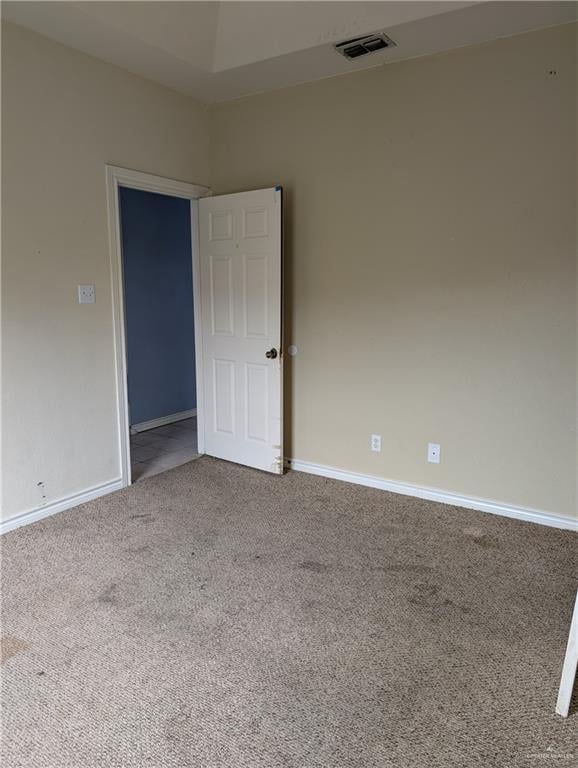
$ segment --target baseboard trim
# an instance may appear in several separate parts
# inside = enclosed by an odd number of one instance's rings
[[[464,496],[447,491],[414,485],[293,459],[287,459],[285,463],[288,468],[297,471],[423,499],[503,516],[543,525],[567,530],[578,531],[578,522],[569,518],[525,507],[520,507],[475,497]],[[32,510],[0,523],[0,535],[95,499],[123,488],[122,478],[114,481],[90,488],[82,492]]]
[[[193,417],[197,415],[197,409],[195,408],[152,420],[131,425],[130,430],[132,434],[149,430]]]
[[[287,459],[285,463],[291,469],[297,471],[343,481],[428,500],[503,516],[547,526],[569,530],[578,531],[578,521],[565,517],[530,508],[520,507],[481,498],[465,496],[447,491],[414,485],[373,476],[356,473],[331,467],[293,459]]]
[[[33,523],[62,511],[72,508],[110,493],[119,490],[123,487],[122,478],[114,481],[90,488],[82,492],[32,510],[0,523],[0,535],[7,533],[19,527]]]

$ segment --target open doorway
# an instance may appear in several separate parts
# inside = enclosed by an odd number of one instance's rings
[[[119,198],[125,317],[126,361],[132,483],[197,458],[197,421],[191,227],[191,209],[189,200],[138,189],[120,186]]]
[[[132,482],[131,433],[142,438],[132,438],[138,464],[156,463],[156,467],[138,467],[138,478],[190,460],[191,452],[209,455],[276,474],[283,474],[283,353],[281,344],[282,308],[282,190],[279,186],[212,197],[208,188],[107,165],[106,169],[113,299],[121,482],[124,488]],[[189,215],[191,272],[181,266],[180,275],[193,304],[194,345],[190,335],[188,360],[195,359],[195,385],[191,384],[190,368],[186,387],[195,400],[168,407],[166,416],[141,410],[134,378],[139,374],[128,370],[135,356],[148,355],[160,324],[165,322],[166,309],[175,297],[170,290],[153,300],[141,297],[133,303],[132,287],[125,291],[121,215],[121,197],[132,200],[134,190],[186,200]],[[173,268],[166,269],[166,255],[161,255],[162,270],[145,281],[139,273],[143,266],[142,250],[158,240],[160,232],[139,234],[136,262],[137,283],[145,282],[156,291]],[[169,444],[176,455],[167,461],[153,454],[151,437],[181,440],[181,445]],[[188,439],[181,433],[193,411],[196,402],[197,432],[196,450],[189,432]],[[145,380],[156,380],[157,374],[167,372],[158,359],[145,370]],[[139,228],[150,212],[139,210],[134,217],[134,227]],[[161,346],[173,343],[174,330],[161,334]],[[126,314],[136,304],[137,308],[135,329]],[[153,304],[162,316],[148,324]],[[136,340],[134,348],[128,336],[134,330]]]
[[[200,287],[198,253],[198,200],[210,192],[209,188],[108,165],[106,171],[115,336],[120,471],[123,486],[185,463],[204,452],[202,358],[200,354]]]

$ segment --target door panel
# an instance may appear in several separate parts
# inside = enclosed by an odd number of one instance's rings
[[[229,195],[204,198],[199,201],[201,318],[205,403],[205,450],[207,454],[275,473],[283,472],[282,436],[281,273],[281,233],[282,215],[281,190],[266,189]],[[276,350],[276,358],[265,357],[270,350]]]
[[[235,365],[234,361],[213,359],[213,399],[214,429],[216,433],[234,434],[235,430]]]
[[[264,339],[268,338],[268,311],[269,307],[268,300],[267,257],[263,255],[256,256],[244,255],[244,289],[243,293],[245,332],[245,337]]]
[[[211,276],[210,295],[212,314],[212,323],[213,335],[225,335],[230,336],[234,335],[233,322],[233,262],[232,257],[219,257],[210,255]]]

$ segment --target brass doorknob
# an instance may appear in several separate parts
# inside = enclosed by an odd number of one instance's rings
[[[265,356],[269,359],[273,359],[277,358],[277,350],[274,348],[270,349],[272,350],[267,351]]]

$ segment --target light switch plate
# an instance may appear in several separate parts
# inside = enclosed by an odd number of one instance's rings
[[[95,303],[95,285],[78,285],[78,300],[79,304],[91,304]]]

